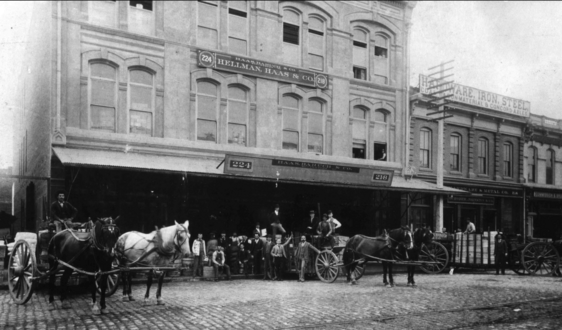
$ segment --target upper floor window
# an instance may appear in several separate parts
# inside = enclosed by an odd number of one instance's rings
[[[375,82],[383,84],[388,84],[389,70],[389,39],[382,35],[375,35],[374,60],[374,76]]]
[[[325,39],[325,26],[324,22],[318,18],[314,17],[309,17],[308,28],[308,41],[309,63],[309,67],[313,69],[324,70]]]
[[[307,138],[308,150],[310,152],[319,153],[323,153],[324,147],[324,115],[325,109],[324,103],[314,99],[308,101],[308,134]]]
[[[247,55],[248,39],[248,17],[247,13],[248,11],[247,7],[248,5],[246,1],[228,1],[228,8],[229,13],[228,18],[228,36],[229,50],[234,53],[245,55]]]
[[[554,163],[555,159],[555,155],[554,151],[549,149],[548,151],[547,149],[546,160],[546,184],[554,184],[554,172],[553,170],[555,165]]]
[[[420,131],[420,167],[425,168],[431,168],[432,164],[431,165],[432,143],[432,132],[426,128],[422,128]]]
[[[368,110],[360,106],[355,106],[352,110],[352,138],[353,142],[352,149],[352,157],[354,158],[367,159],[367,148],[366,148],[368,139],[367,134],[368,116]]]
[[[153,136],[154,106],[154,76],[146,71],[137,69],[129,71],[129,133],[138,134]]]
[[[379,109],[374,112],[374,120],[375,122],[373,138],[374,142],[373,147],[374,148],[373,159],[381,161],[387,161],[388,129],[387,119],[388,117],[387,113],[383,110]]]
[[[301,17],[298,13],[294,11],[286,8],[283,12],[283,42],[282,46],[283,56],[284,61],[296,65],[301,65],[301,58],[300,51],[301,53],[300,43],[301,37],[300,33],[301,29]]]
[[[299,151],[300,131],[300,111],[301,101],[295,97],[290,95],[284,95],[282,98],[282,110],[283,108],[282,116],[283,120],[282,121],[282,147],[283,149]]]
[[[116,111],[117,97],[116,70],[114,67],[103,63],[90,63],[90,82],[89,127],[92,129],[115,132]]]
[[[478,141],[478,169],[480,174],[488,174],[488,140],[484,138],[480,138]]]
[[[368,70],[368,34],[362,30],[358,29],[353,29],[353,74],[355,79],[367,80]]]
[[[198,18],[197,29],[197,44],[203,47],[216,49],[218,46],[218,7],[217,1],[203,1],[199,0],[197,4],[198,13],[197,14]]]
[[[508,142],[503,144],[503,176],[506,177],[512,177],[513,175],[513,144]]]
[[[527,169],[527,178],[529,182],[536,182],[536,159],[537,155],[536,148],[534,147],[530,147],[528,148]]]
[[[245,146],[247,145],[248,121],[249,109],[248,94],[245,90],[238,87],[229,87],[228,92],[228,144],[236,144]]]
[[[461,169],[460,165],[461,153],[461,136],[457,134],[452,134],[450,137],[450,170],[453,171],[459,172]]]
[[[216,142],[218,141],[217,135],[218,115],[218,89],[216,85],[210,82],[204,81],[199,81],[197,84],[197,139],[200,140]]]
[[[153,1],[129,1],[128,24],[129,31],[141,34],[145,34],[152,35],[154,32],[154,24],[155,24],[153,8]]]

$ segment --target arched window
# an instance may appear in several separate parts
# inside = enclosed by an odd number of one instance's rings
[[[311,99],[308,103],[308,151],[316,153],[323,153],[324,147],[323,148],[324,142],[324,112],[325,112],[323,103],[317,100]]]
[[[296,12],[292,10],[286,9],[283,12],[283,42],[282,46],[283,56],[283,60],[289,63],[300,66],[301,62],[301,16]]]
[[[374,111],[374,118],[375,122],[373,138],[374,140],[374,160],[387,161],[388,159],[388,129],[387,118],[388,116],[385,110],[379,110]]]
[[[420,131],[420,167],[425,168],[431,168],[432,166],[431,162],[432,146],[432,131],[426,128],[422,128]]]
[[[368,72],[368,34],[360,29],[353,29],[353,77],[356,79],[367,80]]]
[[[478,141],[478,169],[480,174],[488,175],[488,168],[489,162],[488,164],[489,156],[488,158],[489,145],[488,140],[484,138],[480,138]]]
[[[375,36],[374,59],[374,66],[375,82],[383,84],[388,84],[389,70],[389,39],[382,35],[378,34]]]
[[[198,19],[197,28],[197,44],[203,47],[215,49],[218,47],[218,20],[219,22],[218,13],[218,6],[217,1],[197,1],[197,8],[198,12],[197,15]]]
[[[230,144],[247,145],[247,135],[249,107],[248,97],[248,93],[244,90],[238,87],[228,87],[228,143]]]
[[[461,157],[462,139],[460,135],[458,134],[452,134],[450,137],[450,170],[453,171],[460,172],[461,170]]]
[[[293,96],[289,95],[284,95],[282,98],[283,135],[282,146],[283,149],[299,151],[300,123],[300,100]]]
[[[325,38],[325,26],[324,22],[318,18],[314,17],[309,17],[308,32],[308,41],[309,63],[309,68],[320,70],[324,70]]]
[[[152,136],[153,132],[154,106],[154,76],[146,71],[137,69],[129,70],[129,132],[133,134],[139,134]]]
[[[366,108],[359,106],[355,106],[352,110],[352,137],[353,141],[352,150],[352,157],[354,158],[367,159],[367,149],[366,147],[368,139],[367,135],[368,115],[368,111]]]
[[[218,141],[217,136],[218,106],[218,89],[216,85],[207,81],[197,81],[197,139],[200,140],[216,142]]]
[[[505,142],[503,146],[503,176],[506,177],[513,177],[513,144],[509,142]]]
[[[116,70],[114,67],[103,63],[90,63],[90,84],[89,125],[90,129],[100,130],[112,132],[115,132],[115,125],[117,97]]]
[[[248,35],[248,5],[247,1],[228,1],[228,36],[229,50],[234,53],[245,55],[247,55]]]
[[[553,169],[554,169],[555,154],[553,150],[549,149],[548,151],[547,149],[546,166],[546,184],[554,184],[554,173]]]
[[[528,148],[527,169],[527,178],[529,182],[536,182],[536,159],[537,155],[536,148],[532,146]]]

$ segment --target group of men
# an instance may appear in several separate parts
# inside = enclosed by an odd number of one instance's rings
[[[244,236],[238,236],[236,232],[228,238],[223,230],[219,239],[215,238],[215,233],[211,233],[209,241],[205,242],[201,233],[198,234],[198,238],[193,242],[192,251],[194,259],[193,280],[197,276],[203,276],[203,266],[205,262],[214,267],[214,280],[218,281],[220,273],[226,273],[227,279],[231,279],[231,272],[235,274],[243,273],[247,276],[251,274],[256,275],[263,275],[263,280],[283,280],[283,271],[288,255],[286,247],[292,239],[292,234],[283,241],[283,236],[286,232],[281,223],[279,213],[279,208],[277,204],[270,218],[272,230],[272,234],[265,236],[258,223],[253,231],[253,237],[248,239]],[[316,217],[314,210],[310,210],[309,215],[302,223],[299,231],[303,233],[299,243],[294,249],[294,255],[300,275],[299,280],[304,281],[305,270],[310,262],[310,250],[314,248],[307,241],[311,236],[320,234],[319,229],[321,221]],[[341,223],[333,217],[333,213],[329,210],[323,217],[323,221],[327,222],[330,228],[327,236],[334,235],[337,228],[341,228]],[[261,238],[265,237],[265,243]]]

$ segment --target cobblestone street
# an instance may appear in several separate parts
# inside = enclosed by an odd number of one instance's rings
[[[5,329],[304,329],[525,329],[562,329],[562,280],[551,277],[530,277],[514,275],[499,276],[485,274],[417,275],[418,288],[406,287],[405,274],[398,274],[396,278],[398,286],[394,288],[383,288],[381,275],[366,275],[357,286],[347,285],[341,277],[335,283],[327,284],[317,281],[299,282],[293,279],[281,282],[269,282],[258,280],[242,280],[215,282],[170,282],[163,285],[164,306],[156,306],[154,299],[146,306],[142,298],[145,285],[134,285],[134,294],[138,301],[122,303],[120,291],[108,299],[108,308],[102,316],[92,316],[89,307],[89,294],[75,287],[69,299],[71,308],[48,311],[46,290],[41,288],[25,306],[14,305],[6,289],[0,292],[0,328]],[[152,299],[156,292],[153,286]]]

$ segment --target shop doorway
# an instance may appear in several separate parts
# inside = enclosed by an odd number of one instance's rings
[[[497,214],[496,210],[486,209],[485,209],[483,213],[482,230],[483,231],[497,231],[500,229],[499,226],[497,219]]]

